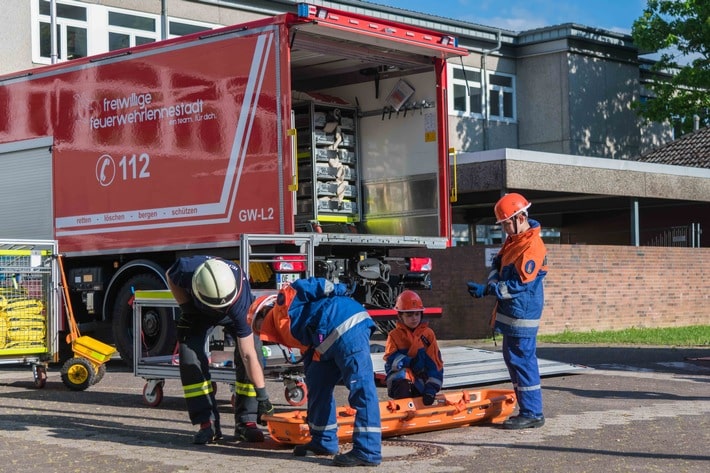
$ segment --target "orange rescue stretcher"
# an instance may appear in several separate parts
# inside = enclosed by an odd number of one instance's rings
[[[439,393],[433,405],[425,406],[422,402],[422,398],[407,398],[380,402],[381,425],[383,438],[466,426],[478,423],[500,424],[511,415],[516,405],[514,390],[483,389],[458,392]],[[295,445],[308,443],[311,439],[306,418],[306,411],[300,410],[263,416],[272,439],[279,443]],[[339,444],[351,442],[354,427],[355,409],[341,406],[337,410]]]

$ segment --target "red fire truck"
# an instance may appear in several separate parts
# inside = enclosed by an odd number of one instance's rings
[[[278,240],[251,238],[250,253],[275,255],[271,264],[253,257],[247,268],[255,288],[275,286],[306,270],[303,246],[294,237],[310,239],[314,274],[351,284],[358,299],[372,309],[388,309],[403,286],[429,287],[430,260],[390,256],[392,248],[413,247],[445,248],[450,242],[450,178],[447,139],[446,60],[466,54],[453,37],[417,27],[301,3],[297,12],[2,76],[0,80],[0,238],[56,238],[63,258],[75,314],[82,327],[110,321],[114,343],[124,358],[132,358],[133,338],[131,300],[136,289],[165,289],[164,270],[180,255],[200,253],[239,259],[246,235],[283,236]],[[144,347],[155,353],[167,353],[175,347],[172,310],[146,311],[141,324]]]

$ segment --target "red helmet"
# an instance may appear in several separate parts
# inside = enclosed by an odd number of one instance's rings
[[[422,301],[420,297],[416,292],[409,290],[405,290],[397,297],[394,309],[400,312],[417,312],[424,311],[424,307]]]
[[[524,197],[520,194],[516,193],[509,193],[501,197],[495,205],[494,210],[497,221],[495,222],[498,224],[513,217],[526,210],[531,206],[531,203]]]
[[[268,311],[272,309],[275,304],[277,295],[273,294],[268,295],[263,295],[256,298],[249,308],[247,314],[247,322],[249,326],[253,328],[254,320],[259,316],[265,316]]]

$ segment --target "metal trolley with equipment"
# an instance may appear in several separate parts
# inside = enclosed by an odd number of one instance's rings
[[[69,332],[65,341],[71,345],[74,356],[66,360],[61,367],[61,381],[71,390],[84,390],[102,379],[106,371],[105,362],[109,360],[115,351],[113,347],[87,336],[81,336],[72,311],[62,265],[62,258],[57,253],[57,242],[52,240],[0,240],[0,364],[28,364],[32,367],[35,387],[42,388],[46,385],[48,364],[60,362],[59,345],[62,316],[60,297],[64,303]]]
[[[144,378],[146,382],[143,389],[143,402],[152,407],[158,406],[163,398],[163,389],[166,379],[180,379],[178,354],[176,349],[173,355],[150,356],[143,348],[140,337],[134,337],[134,375]],[[302,374],[295,366],[298,362],[298,355],[290,352],[278,345],[265,345],[264,354],[265,374],[276,373],[284,383],[286,400],[292,405],[299,406],[306,402],[307,394]],[[232,365],[232,353],[218,349],[224,346],[221,327],[217,327],[209,337],[204,348],[210,359],[210,371],[213,387],[216,388],[216,383],[223,382],[228,384],[232,393],[232,404],[234,404],[234,386],[236,379],[235,369]],[[141,323],[145,311],[164,308],[178,310],[178,305],[169,290],[159,290],[145,291],[137,290],[133,301],[134,319],[134,333],[141,333]],[[276,351],[276,346],[280,348],[281,354]],[[282,363],[275,360],[280,360],[283,355]],[[235,345],[234,350],[238,349]]]
[[[57,242],[49,240],[0,240],[0,364],[26,364],[32,367],[35,387],[42,388],[46,385],[48,363],[59,361],[58,344],[59,304],[58,271],[54,256],[57,250]]]
[[[134,375],[144,378],[146,382],[143,389],[143,399],[146,404],[152,407],[158,406],[163,398],[163,389],[166,379],[180,379],[179,366],[179,361],[177,353],[177,346],[174,354],[168,355],[152,356],[143,349],[141,337],[137,336],[134,339],[134,348],[133,367]],[[134,317],[133,334],[142,334],[143,312],[162,308],[173,309],[173,313],[177,313],[178,305],[169,290],[159,290],[145,291],[137,290],[133,302]],[[220,367],[215,363],[211,363],[210,370],[212,383],[223,382],[234,385],[236,377],[234,368]],[[204,349],[209,353],[209,339]]]

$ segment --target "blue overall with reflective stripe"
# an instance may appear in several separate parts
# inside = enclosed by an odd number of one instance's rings
[[[348,296],[344,285],[332,283],[321,278],[309,278],[296,281],[291,285],[298,292],[289,308],[292,335],[303,344],[313,348],[304,362],[308,395],[308,420],[312,443],[331,451],[338,451],[336,405],[333,393],[336,385],[341,381],[349,391],[348,401],[350,406],[356,410],[353,435],[353,451],[356,456],[369,462],[381,463],[381,423],[378,399],[370,351],[370,336],[375,326],[363,306]]]

